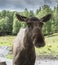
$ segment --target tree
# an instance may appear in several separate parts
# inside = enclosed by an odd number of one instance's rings
[[[6,13],[6,10],[3,10],[1,13],[1,17],[5,17]]]
[[[54,15],[55,27],[55,32],[58,32],[58,4],[57,7],[54,7]]]
[[[30,9],[29,16],[30,17],[34,17],[34,12],[31,10]]]
[[[44,7],[43,5],[41,10],[37,15],[38,18],[41,18],[46,15],[52,12],[49,6],[48,5],[44,5]],[[45,23],[44,27],[43,25],[43,30],[44,34],[50,34],[51,32],[51,19],[49,22]]]
[[[41,10],[41,6],[40,8],[36,10],[36,15],[38,15],[38,14]]]
[[[21,26],[21,24],[18,20],[15,15],[16,13],[15,11],[14,15],[13,20],[14,18],[13,23],[13,30],[12,31],[14,35],[15,33],[15,36],[18,32]]]
[[[23,13],[23,15],[29,17],[29,13],[26,7]]]

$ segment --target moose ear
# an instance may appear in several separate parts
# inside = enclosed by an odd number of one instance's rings
[[[43,22],[48,22],[46,21],[50,20],[51,16],[51,14],[49,14],[41,18],[42,23]]]
[[[22,16],[18,14],[16,14],[16,16],[18,20],[26,22],[26,21],[28,18],[24,16]]]

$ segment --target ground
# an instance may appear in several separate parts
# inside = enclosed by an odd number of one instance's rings
[[[46,46],[42,48],[36,48],[35,46],[36,52],[36,57],[37,55],[35,65],[58,65],[58,33],[53,34],[48,36],[45,36],[45,38]],[[10,50],[9,54],[7,51],[8,55],[7,53],[6,57],[1,58],[0,56],[0,61],[3,61],[1,60],[6,61],[7,65],[12,65],[12,56],[13,58],[12,53],[12,44],[16,36],[0,36],[0,49],[2,53],[2,50],[6,50],[4,51],[6,54],[6,51]],[[3,54],[4,54],[4,53],[3,52]],[[3,56],[3,55],[2,54],[2,56]]]

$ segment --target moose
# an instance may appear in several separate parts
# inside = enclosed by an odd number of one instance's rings
[[[51,16],[51,14],[48,14],[40,19],[39,19],[36,17],[27,17],[20,15],[17,13],[16,15],[17,19],[23,22],[26,22],[27,26],[26,28],[22,29],[20,29],[19,34],[18,32],[17,36],[14,41],[13,46],[13,65],[34,65],[35,63],[36,57],[35,50],[35,46],[38,48],[44,47],[45,46],[45,42],[43,32],[42,34],[42,29],[44,22],[48,22],[46,21],[50,20]]]

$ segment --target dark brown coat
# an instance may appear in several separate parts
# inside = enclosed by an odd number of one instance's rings
[[[39,19],[35,17],[29,18],[16,14],[16,17],[19,19],[17,20],[24,21],[27,23],[27,27],[24,29],[20,29],[20,30],[14,42],[13,47],[13,57],[14,55],[13,60],[13,65],[34,65],[35,63],[36,56],[35,53],[35,47],[34,46],[38,47],[39,48],[45,46],[44,35],[43,37],[42,30],[43,22],[45,22],[49,20],[51,16],[51,14],[49,14],[45,16],[39,20]]]

